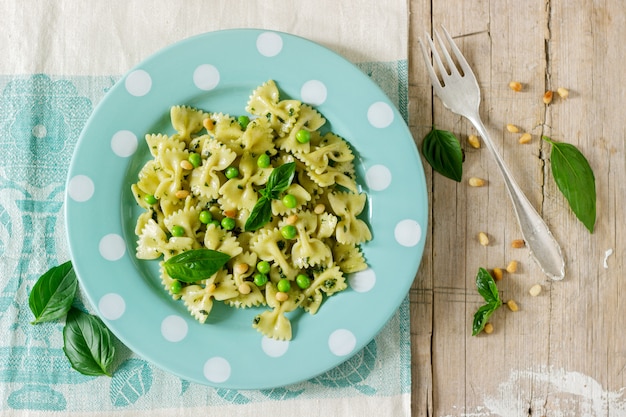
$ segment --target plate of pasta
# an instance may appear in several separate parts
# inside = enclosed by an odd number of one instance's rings
[[[405,299],[418,268],[424,246],[422,231],[427,227],[428,203],[423,168],[409,129],[393,103],[367,75],[339,55],[311,41],[286,33],[248,29],[213,32],[187,39],[162,50],[132,69],[110,90],[94,112],[80,136],[67,179],[66,220],[72,261],[83,290],[96,312],[116,336],[135,353],[183,379],[217,387],[240,389],[261,389],[283,386],[312,378],[348,360],[377,335]]]

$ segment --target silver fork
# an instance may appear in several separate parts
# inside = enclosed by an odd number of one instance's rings
[[[523,237],[533,256],[545,274],[555,281],[563,279],[565,272],[564,260],[559,246],[541,217],[530,203],[514,179],[494,145],[479,115],[480,91],[477,81],[469,65],[446,29],[442,27],[443,32],[451,50],[463,73],[460,72],[447,49],[438,32],[434,29],[434,37],[441,51],[446,63],[445,67],[440,55],[435,47],[433,40],[426,34],[428,50],[420,38],[419,41],[428,72],[435,92],[446,108],[457,114],[467,118],[475,127],[493,156],[502,175],[517,217]],[[428,48],[432,54],[434,63],[431,64]],[[438,78],[434,66],[442,80]]]

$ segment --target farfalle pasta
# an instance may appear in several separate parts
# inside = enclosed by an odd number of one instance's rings
[[[253,91],[245,108],[249,115],[240,117],[183,106],[172,106],[170,114],[174,134],[148,134],[145,139],[153,158],[146,162],[131,188],[138,204],[144,210],[136,220],[137,259],[160,260],[160,277],[163,287],[176,300],[180,300],[196,320],[205,324],[216,301],[237,308],[267,308],[255,317],[252,326],[269,338],[289,340],[292,336],[290,319],[284,314],[300,308],[314,315],[322,305],[323,299],[347,288],[346,275],[368,268],[359,245],[373,238],[368,226],[360,217],[366,205],[366,195],[360,192],[355,179],[354,156],[347,142],[331,132],[320,132],[327,120],[312,107],[295,100],[281,100],[276,84],[271,79]],[[226,254],[231,258],[216,273],[194,282],[183,282],[168,275],[164,262],[177,255],[194,249],[208,249]],[[293,179],[279,195],[262,194],[274,168],[285,164],[295,165]],[[252,231],[244,227],[260,200],[270,198],[268,222]]]

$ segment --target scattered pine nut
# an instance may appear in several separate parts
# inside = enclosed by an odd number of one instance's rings
[[[475,177],[470,177],[468,181],[469,185],[473,187],[481,187],[485,185],[485,180]]]
[[[522,89],[522,85],[520,82],[516,81],[511,81],[509,84],[509,86],[512,90],[516,92],[520,92]]]
[[[514,300],[511,299],[506,302],[507,307],[513,312],[515,312],[519,310],[519,308],[517,304]]]
[[[283,292],[277,292],[275,296],[276,300],[280,302],[284,302],[284,301],[288,300],[289,296],[287,293]]]
[[[529,290],[529,294],[534,297],[538,296],[541,292],[542,290],[542,286],[539,284],[534,284]]]
[[[503,270],[500,268],[494,268],[493,271],[493,278],[498,281],[502,280],[503,276]]]
[[[215,125],[212,119],[208,118],[204,118],[206,119],[203,119],[203,126],[207,129],[205,130],[209,131],[213,130]]]
[[[557,94],[563,99],[566,99],[569,95],[569,90],[565,88],[561,87],[560,86],[557,90]]]
[[[486,323],[483,329],[486,334],[489,334],[493,333],[494,329],[493,325],[490,323]]]
[[[519,141],[520,144],[526,144],[532,141],[532,137],[530,133],[525,133],[520,136]]]
[[[468,142],[473,148],[477,149],[481,147],[481,143],[480,140],[477,135],[473,135],[473,134],[468,136]]]
[[[187,160],[181,160],[180,165],[181,168],[187,170],[191,170],[195,167]]]
[[[238,274],[239,275],[245,274],[249,269],[249,265],[245,263],[237,263],[234,268],[234,272]]]
[[[478,237],[479,243],[483,246],[488,246],[489,244],[489,238],[487,234],[483,232],[479,232]]]
[[[512,124],[507,124],[506,127],[507,131],[511,133],[517,133],[519,132],[519,128],[516,126]]]
[[[516,239],[512,241],[511,246],[513,248],[521,248],[525,246],[525,243],[523,239]]]
[[[235,218],[237,214],[237,210],[233,209],[228,209],[230,210],[226,210],[223,212],[224,216],[228,217],[229,218]]]
[[[246,295],[250,293],[251,292],[251,288],[249,284],[245,282],[244,282],[238,286],[238,290],[240,294]]]
[[[294,225],[297,221],[298,220],[298,216],[295,214],[294,214],[287,217],[286,222],[288,225]]]
[[[544,93],[543,100],[544,104],[546,104],[546,105],[551,103],[553,98],[553,92],[550,90],[549,90]]]
[[[187,190],[179,190],[175,193],[175,197],[179,199],[184,199],[191,193]]]
[[[324,204],[320,203],[314,207],[314,213],[317,214],[322,214],[324,213],[326,208]]]
[[[515,260],[511,260],[513,261],[510,261],[506,268],[506,271],[509,273],[514,273],[516,272],[518,267],[518,262]]]

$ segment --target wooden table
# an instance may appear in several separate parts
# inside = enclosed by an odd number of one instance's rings
[[[626,8],[622,0],[509,1],[410,0],[410,125],[418,148],[433,125],[454,132],[460,140],[465,153],[463,182],[457,183],[431,171],[427,164],[430,216],[425,254],[410,294],[411,304],[413,367],[413,416],[626,416],[626,333],[626,275],[622,261],[626,247],[625,227],[626,181],[625,145],[626,83]],[[416,38],[442,24],[450,31],[476,73],[482,92],[481,116],[519,184],[560,242],[567,263],[565,280],[549,281],[531,258],[527,248],[511,248],[511,241],[521,237],[511,204],[494,161],[486,148],[474,149],[466,143],[468,135],[476,133],[471,124],[444,108],[439,99],[433,96]],[[597,220],[593,235],[577,220],[556,185],[549,166],[550,145],[541,140],[542,134],[579,147],[595,172],[597,195]],[[471,337],[471,325],[474,312],[483,302],[474,285],[478,268],[505,268],[511,259],[520,262],[517,273],[505,273],[498,285],[503,300],[514,299],[521,308],[515,313],[504,307],[492,315],[493,333]],[[545,90],[569,89],[569,98],[556,97],[548,106],[542,100]],[[485,178],[488,185],[481,188],[469,187],[466,180],[472,176]],[[488,247],[478,243],[477,234],[483,230],[491,238]],[[522,131],[532,133],[532,142],[522,145],[517,142]],[[513,80],[523,83],[523,91],[514,93],[507,85]],[[528,293],[533,284],[541,284],[543,291],[535,298]],[[520,133],[507,132],[506,124],[518,125]]]

